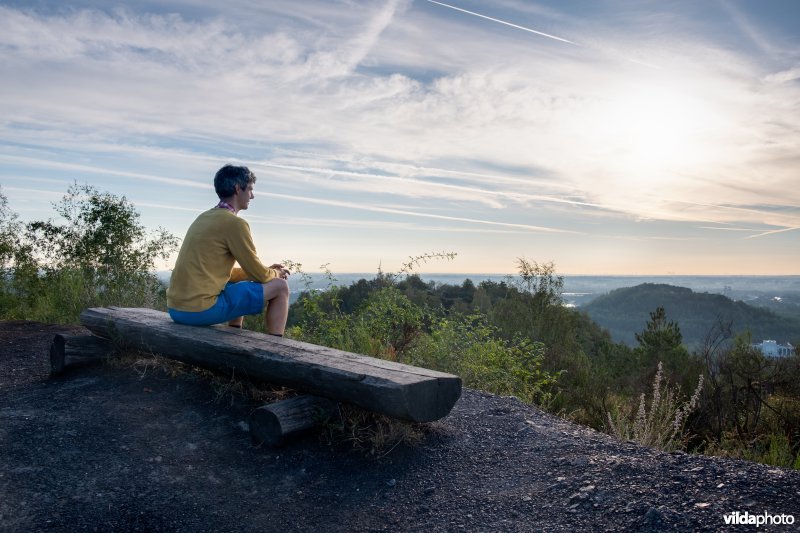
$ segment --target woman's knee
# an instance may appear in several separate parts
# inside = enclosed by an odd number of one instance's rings
[[[273,279],[263,285],[265,302],[279,297],[289,297],[289,286],[287,281],[283,279]]]

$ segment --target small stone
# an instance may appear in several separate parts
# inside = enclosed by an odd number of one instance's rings
[[[387,486],[392,487],[396,486],[397,483],[395,479],[391,479],[386,482]]]
[[[650,507],[644,516],[644,520],[646,524],[653,526],[661,525],[664,521],[663,513],[654,507]]]

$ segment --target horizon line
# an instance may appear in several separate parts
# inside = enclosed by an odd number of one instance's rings
[[[568,277],[765,277],[778,278],[795,277],[800,278],[800,274],[681,274],[673,273],[651,274],[618,274],[596,273],[589,274],[571,273],[556,273],[556,276]],[[515,276],[519,276],[519,273],[464,272],[413,272],[408,275],[431,276],[490,276],[494,277]],[[334,270],[333,275],[358,275],[365,276],[378,274],[378,272],[359,271],[335,272]],[[327,274],[322,271],[305,271],[305,274]],[[156,273],[171,272],[173,269],[160,269],[155,271]],[[403,274],[398,272],[383,272],[386,274],[391,274],[398,275]]]

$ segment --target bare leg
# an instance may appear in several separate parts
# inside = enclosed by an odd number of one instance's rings
[[[244,319],[244,315],[236,318],[229,321],[229,326],[239,327],[241,328],[243,324]]]
[[[273,279],[263,285],[265,309],[265,324],[268,333],[275,335],[283,335],[288,317],[289,301],[289,290],[288,283],[283,279]]]

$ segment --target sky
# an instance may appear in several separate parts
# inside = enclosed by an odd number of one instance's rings
[[[333,272],[396,272],[409,257],[434,252],[457,252],[455,259],[420,264],[419,272],[513,273],[518,258],[553,264],[565,275],[800,275],[800,2],[793,0],[577,0],[573,1],[283,0],[0,1],[0,190],[23,222],[56,217],[53,206],[76,180],[129,199],[148,228],[162,227],[181,238],[196,215],[216,204],[212,175],[225,163],[248,165],[258,178],[250,208],[240,213],[250,224],[259,255],[266,264],[292,259],[311,272],[326,264]]]

